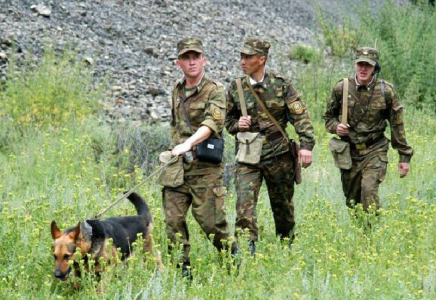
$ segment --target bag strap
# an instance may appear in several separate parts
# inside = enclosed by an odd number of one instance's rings
[[[236,82],[238,93],[239,99],[241,107],[242,115],[244,116],[248,116],[246,105],[246,104],[242,87],[242,79],[237,77]]]
[[[344,78],[343,81],[343,90],[342,109],[342,124],[347,125],[348,123],[348,84],[349,86],[348,78]]]
[[[283,129],[278,122],[271,114],[268,110],[265,105],[254,90],[250,82],[250,79],[247,75],[246,80],[247,78],[247,83],[249,87],[251,92],[261,108],[267,115],[282,134],[286,141],[289,142],[289,139],[287,135],[284,131]]]

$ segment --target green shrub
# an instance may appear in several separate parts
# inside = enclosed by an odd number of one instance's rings
[[[290,50],[289,54],[289,58],[294,60],[298,60],[303,62],[307,64],[312,62],[317,61],[320,59],[320,55],[317,50],[309,46],[301,45],[297,45]]]
[[[1,94],[0,115],[12,120],[15,126],[21,127],[36,126],[34,127],[60,126],[67,123],[73,119],[81,120],[85,117],[91,115],[99,108],[98,101],[102,93],[101,89],[93,84],[92,71],[87,64],[77,57],[76,53],[71,50],[66,50],[58,57],[50,46],[46,46],[43,57],[39,63],[35,63],[32,55],[26,58],[22,66],[18,67],[16,62],[12,57],[8,71],[9,77]]]

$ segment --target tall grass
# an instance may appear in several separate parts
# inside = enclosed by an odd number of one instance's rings
[[[92,82],[92,70],[84,60],[76,59],[77,53],[71,50],[64,51],[60,56],[56,55],[55,51],[50,45],[46,45],[43,57],[40,63],[35,63],[36,59],[31,55],[24,60],[24,65],[20,67],[12,54],[9,69],[9,78],[1,95],[0,110],[0,116],[6,117],[11,120],[16,127],[37,126],[35,127],[60,126],[71,120],[81,120],[93,113],[99,108],[98,101],[102,94],[103,84]]]
[[[344,64],[338,59],[328,59],[305,67],[298,75],[295,88],[301,92],[311,111],[317,140],[313,165],[303,172],[303,183],[297,187],[294,199],[298,235],[291,249],[274,235],[274,224],[266,190],[262,188],[257,211],[260,233],[256,257],[249,257],[246,237],[240,239],[242,262],[238,271],[226,253],[217,253],[190,215],[188,221],[192,245],[191,254],[194,278],[190,283],[182,278],[174,260],[165,253],[168,245],[163,218],[160,187],[151,179],[137,191],[148,201],[154,220],[155,248],[162,252],[166,270],[159,274],[152,259],[143,260],[139,243],[133,247],[135,254],[127,264],[111,265],[103,275],[103,295],[98,295],[97,282],[90,273],[81,277],[82,289],[74,291],[70,282],[59,282],[52,277],[54,267],[51,248],[50,221],[55,220],[62,229],[94,215],[109,205],[125,190],[144,180],[147,173],[154,168],[154,156],[168,143],[165,126],[114,129],[87,116],[80,122],[72,118],[54,126],[23,126],[6,118],[0,118],[0,216],[0,298],[21,299],[187,299],[434,299],[436,295],[436,178],[434,174],[436,155],[432,142],[436,133],[436,123],[433,112],[425,107],[418,109],[407,103],[405,121],[408,139],[415,152],[410,174],[401,180],[397,173],[398,154],[390,150],[387,178],[379,190],[383,208],[379,218],[363,214],[357,219],[347,210],[341,188],[339,171],[335,168],[327,144],[330,137],[324,130],[322,116],[326,101],[335,82],[350,72],[351,59]],[[29,79],[27,86],[18,81],[9,82],[8,91],[23,89],[22,94],[28,95],[27,88],[42,94],[44,86]],[[236,196],[229,180],[229,191],[226,198],[228,218],[233,232]],[[134,208],[126,200],[103,217],[134,214]],[[225,159],[231,164],[233,148],[228,145]],[[372,218],[373,227],[366,227],[366,218]],[[46,101],[53,101],[54,93],[48,93]],[[2,92],[3,99],[15,94]],[[148,162],[139,158],[148,154]],[[57,76],[57,71],[46,76]]]

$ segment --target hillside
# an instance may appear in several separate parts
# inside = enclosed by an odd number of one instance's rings
[[[318,2],[314,1],[278,0],[273,2],[265,0],[244,1],[240,0],[190,1],[148,0],[129,1],[111,0],[77,1],[61,0],[40,2],[31,0],[0,0],[0,81],[7,81],[7,66],[15,46],[18,62],[32,54],[37,60],[41,57],[42,49],[50,45],[59,51],[68,47],[76,49],[79,55],[93,67],[96,80],[109,76],[108,97],[102,104],[111,117],[166,122],[169,118],[169,95],[174,82],[181,75],[174,65],[176,42],[184,37],[193,36],[201,38],[205,45],[208,62],[207,71],[210,76],[225,83],[240,73],[238,51],[245,37],[254,36],[269,39],[272,43],[269,67],[292,78],[293,64],[287,59],[283,59],[293,45],[300,44],[316,45],[315,6],[339,16],[339,12],[350,10],[359,1],[333,0]]]

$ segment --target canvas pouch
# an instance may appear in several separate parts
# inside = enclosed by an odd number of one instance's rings
[[[261,156],[262,149],[263,143],[263,136],[258,132],[237,132],[237,140],[239,144],[239,148],[236,156],[236,160],[240,163],[255,165],[259,164]]]
[[[341,169],[347,170],[351,169],[352,166],[352,162],[350,150],[350,144],[347,142],[336,138],[332,138],[329,142],[329,147],[332,153],[334,160],[336,168],[337,167]]]
[[[175,188],[181,186],[184,182],[183,156],[179,156],[176,160],[172,162],[162,169],[157,179],[159,184],[166,187]],[[159,156],[159,160],[162,166],[166,165],[169,162],[174,158],[171,153],[171,151],[163,151]]]

